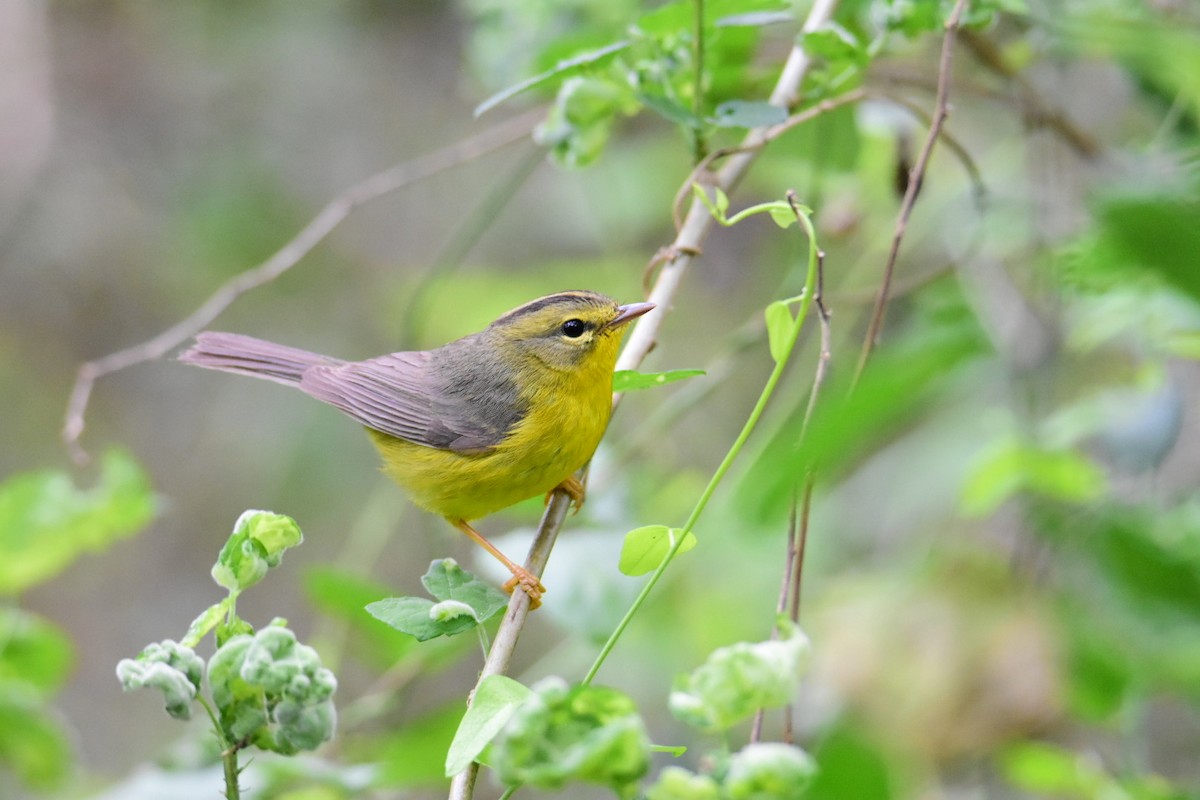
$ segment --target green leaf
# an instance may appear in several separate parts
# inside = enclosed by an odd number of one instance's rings
[[[467,604],[473,608],[481,621],[485,621],[508,605],[508,596],[488,583],[481,581],[473,574],[461,568],[453,558],[435,559],[420,580],[426,589],[439,601],[458,601]]]
[[[212,605],[194,619],[180,643],[185,646],[195,648],[204,637],[220,625],[228,612],[230,602],[228,598]]]
[[[1154,272],[1193,298],[1200,300],[1200,229],[1196,222],[1200,217],[1200,198],[1193,192],[1188,194],[1140,197],[1113,197],[1101,204],[1098,213],[1102,233],[1100,246],[1111,251],[1111,258],[1122,265],[1139,265]]]
[[[852,370],[831,373],[831,380],[821,389],[821,401],[817,405],[803,441],[799,442],[804,410],[798,408],[780,431],[773,436],[739,482],[739,502],[746,512],[767,520],[788,507],[799,477],[815,467],[823,479],[832,481],[875,448],[931,408],[937,396],[970,358],[983,351],[977,328],[962,330],[956,326],[932,338],[899,342],[877,350],[856,386],[851,390]]]
[[[469,766],[507,723],[518,706],[531,695],[530,689],[505,675],[490,675],[480,683],[450,745],[445,761],[445,777],[451,777],[461,772]]]
[[[729,198],[720,186],[713,186],[715,208],[719,213],[720,218],[725,218],[730,205]]]
[[[1079,755],[1054,745],[1037,742],[1026,742],[1012,747],[1005,753],[1001,761],[1003,772],[1009,781],[1022,790],[1042,794],[1095,796],[1105,777]]]
[[[764,313],[770,354],[773,360],[778,363],[788,355],[788,349],[795,331],[796,321],[786,301],[775,301],[767,306]]]
[[[214,580],[223,587],[234,593],[240,592],[260,581],[269,569],[280,564],[284,551],[303,542],[303,537],[300,528],[292,518],[269,511],[248,510],[241,515],[235,523],[233,531],[220,552],[211,572]]]
[[[510,719],[493,741],[488,760],[506,786],[527,785],[544,789],[558,789],[570,781],[584,781],[608,786],[622,796],[627,795],[649,768],[650,742],[635,705],[629,697],[611,688],[589,685],[568,686],[562,679],[551,677],[541,681],[533,687],[530,695],[513,711]]]
[[[705,371],[700,369],[677,369],[663,372],[649,373],[640,372],[635,370],[620,370],[615,372],[613,378],[613,389],[614,393],[646,389],[664,385],[689,378],[705,375]]]
[[[822,27],[804,34],[801,38],[801,45],[808,55],[822,59],[831,65],[837,67],[855,66],[864,67],[869,64],[870,57],[863,45],[854,34],[835,22],[830,22]]]
[[[72,648],[70,641],[61,630],[48,621],[36,615],[18,608],[0,608],[0,686],[18,684],[42,696],[47,696],[61,688],[71,669]]]
[[[807,795],[816,798],[860,798],[872,800],[893,800],[899,791],[896,787],[904,782],[894,774],[889,774],[889,761],[879,750],[873,736],[860,734],[847,726],[848,720],[843,719],[825,732],[814,755],[820,768],[808,789]]]
[[[705,663],[689,674],[678,676],[667,704],[675,717],[706,732],[724,731],[763,708],[779,707],[791,701],[798,686],[799,679],[810,658],[811,646],[806,635],[785,617],[779,623],[784,638],[756,643],[743,642],[714,650]]]
[[[765,127],[782,123],[787,119],[787,111],[780,107],[764,101],[731,100],[721,104],[714,110],[714,115],[709,121],[716,126],[730,128],[750,128]]]
[[[568,167],[584,167],[598,158],[609,138],[616,116],[621,113],[633,113],[639,107],[628,86],[602,77],[573,76],[564,81],[546,118],[534,131],[534,138],[537,143],[550,148],[550,154],[559,163]]]
[[[377,619],[397,630],[415,637],[417,641],[425,641],[442,636],[452,636],[473,629],[477,624],[474,618],[461,616],[446,620],[434,619],[433,612],[435,603],[427,598],[407,596],[388,598],[368,604],[365,608],[367,612]]]
[[[624,539],[620,556],[619,567],[623,574],[631,576],[643,575],[657,569],[666,557],[682,533],[681,529],[668,527],[664,525],[650,525],[637,528],[627,533]],[[696,544],[696,537],[689,531],[677,551],[677,555],[691,550]]]
[[[419,642],[442,636],[451,636],[464,632],[489,619],[507,606],[509,597],[489,584],[478,580],[472,573],[463,570],[452,558],[433,560],[421,581],[438,602],[416,597],[388,598],[366,605],[368,613],[396,629],[415,637]]]
[[[962,489],[961,502],[965,514],[977,517],[988,515],[1018,492],[1027,491],[1040,496],[1068,503],[1085,503],[1101,497],[1106,491],[1107,483],[1100,469],[1081,455],[1068,450],[1047,450],[1010,439],[991,449],[969,474]]]
[[[65,732],[55,720],[56,714],[40,703],[33,694],[7,691],[0,693],[0,765],[11,771],[22,782],[36,790],[47,791],[61,786],[71,773],[71,749]]]
[[[555,78],[566,77],[580,72],[584,67],[597,65],[602,61],[630,46],[630,41],[621,40],[597,49],[588,51],[558,62],[553,68],[520,82],[493,95],[478,105],[473,112],[476,118],[489,110],[519,94]]]
[[[782,229],[787,229],[792,225],[797,224],[797,218],[795,213],[790,207],[772,206],[767,210],[773,222]]]
[[[52,577],[85,552],[101,552],[115,541],[134,535],[148,523],[155,513],[156,503],[147,479],[140,467],[127,453],[115,450],[107,452],[101,461],[99,481],[90,489],[78,489],[68,473],[56,470],[24,473],[11,477],[0,486],[0,595],[17,594]]]
[[[676,101],[661,94],[655,93],[641,92],[636,95],[638,100],[647,108],[672,123],[691,128],[698,128],[702,127],[704,120],[698,117],[688,108]]]
[[[785,19],[794,20],[796,15],[790,11],[788,3],[778,0],[706,0],[704,8],[706,27],[719,27],[725,25],[757,25],[766,24],[766,20],[758,18],[765,13],[771,15],[768,21],[777,21],[777,16],[786,15]],[[636,29],[645,33],[660,36],[672,35],[692,27],[695,11],[694,0],[675,0],[658,6],[640,16],[634,24]]]

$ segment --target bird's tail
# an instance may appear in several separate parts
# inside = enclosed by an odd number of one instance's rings
[[[196,335],[194,345],[178,357],[179,361],[201,367],[257,377],[296,387],[307,369],[317,365],[338,365],[342,361],[300,349],[285,346],[243,335],[217,332],[204,332]]]

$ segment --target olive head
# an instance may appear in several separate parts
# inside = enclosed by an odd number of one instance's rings
[[[567,291],[539,298],[504,314],[489,326],[488,333],[500,339],[502,345],[514,345],[517,357],[531,356],[548,368],[559,371],[569,371],[591,363],[611,371],[625,324],[655,307],[651,302],[620,305],[613,299],[591,291]]]

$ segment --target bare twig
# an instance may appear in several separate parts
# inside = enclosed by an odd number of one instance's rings
[[[911,173],[897,219],[891,245],[874,305],[873,311],[853,380],[857,383],[878,339],[884,319],[892,280],[900,247],[935,145],[938,140],[942,126],[948,114],[948,101],[955,41],[967,0],[958,0],[945,26],[938,76],[938,86],[934,111],[927,136]]]
[[[972,192],[977,208],[982,208],[987,196],[987,189],[977,164],[966,149],[949,131],[942,129],[939,134],[942,142],[959,160],[967,174],[972,186]],[[928,113],[912,102],[894,94],[885,92],[878,95],[890,102],[902,107],[921,120],[928,126],[932,127],[932,120]]]
[[[715,222],[703,204],[695,199],[679,229],[674,243],[664,251],[665,255],[647,299],[657,304],[659,311],[638,319],[616,364],[617,370],[637,368],[655,345],[661,322],[672,307],[673,300],[685,274]],[[497,673],[492,667],[506,669],[525,619],[526,600],[515,596],[498,630],[481,677]],[[744,151],[732,155],[716,177],[716,184],[728,192],[737,185],[754,161],[755,151],[768,141],[766,127],[749,131],[743,143]],[[784,109],[792,106],[809,64],[809,58],[797,44],[792,50],[770,97],[771,103]],[[566,497],[556,492],[536,534],[533,548],[538,549],[547,541],[546,552],[556,536],[566,512]],[[474,763],[453,779],[449,796],[450,800],[471,800],[479,764]],[[804,31],[814,30],[832,17],[838,0],[816,0],[803,26]],[[533,549],[526,567],[539,576],[544,564],[534,566]]]
[[[359,182],[333,199],[290,241],[261,264],[238,275],[219,288],[192,314],[148,341],[81,364],[69,399],[62,436],[76,463],[87,463],[87,453],[78,442],[84,430],[87,406],[96,380],[134,365],[161,357],[204,328],[243,294],[276,279],[295,265],[358,207],[394,191],[524,138],[542,113],[538,111],[514,117],[476,135],[412,161],[401,163]]]

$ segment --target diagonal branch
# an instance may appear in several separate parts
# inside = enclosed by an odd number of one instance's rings
[[[967,0],[957,0],[952,12],[946,23],[939,65],[938,80],[935,108],[927,136],[910,175],[898,215],[882,279],[877,293],[871,318],[854,376],[854,384],[861,375],[879,337],[885,316],[890,289],[901,244],[933,151],[948,113],[948,103],[954,47]]]
[[[208,325],[243,294],[276,279],[294,266],[358,207],[411,184],[525,138],[541,115],[540,111],[526,113],[501,123],[478,134],[414,160],[395,165],[352,186],[332,200],[283,247],[259,265],[239,274],[220,287],[191,315],[147,341],[80,365],[68,404],[62,436],[75,461],[83,465],[89,459],[79,440],[84,430],[87,406],[96,381],[100,378],[140,363],[160,358]]]

